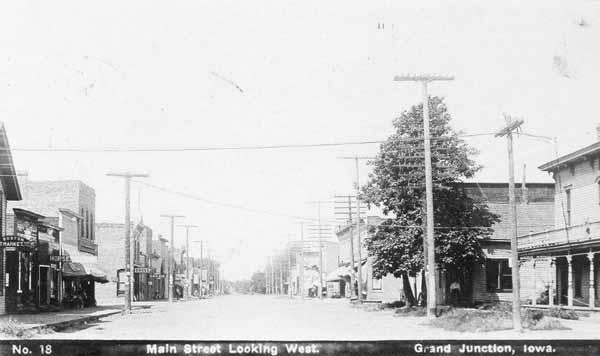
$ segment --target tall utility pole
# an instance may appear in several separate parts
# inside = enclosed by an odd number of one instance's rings
[[[189,232],[190,228],[195,228],[198,226],[194,225],[190,225],[188,224],[186,225],[180,225],[180,227],[184,227],[186,230],[186,277],[187,281],[186,294],[185,298],[189,300],[190,294],[191,296],[190,290],[192,282],[190,279],[190,259],[189,238]]]
[[[362,292],[362,247],[360,227],[361,221],[360,215],[361,211],[360,201],[359,196],[360,196],[359,173],[359,163],[358,163],[360,159],[373,159],[373,157],[363,157],[356,156],[352,157],[338,157],[341,159],[351,159],[355,161],[356,181],[356,195],[355,199],[356,205],[356,213],[357,219],[356,223],[357,235],[357,249],[358,265],[357,269],[358,275],[357,274],[358,286],[358,302],[362,303],[363,299]]]
[[[437,302],[437,293],[436,289],[437,283],[435,256],[434,231],[433,187],[432,178],[431,151],[431,143],[429,117],[429,104],[428,83],[435,81],[450,81],[455,79],[451,76],[429,75],[411,75],[407,76],[395,76],[394,81],[408,81],[419,82],[422,84],[423,106],[424,144],[425,173],[426,189],[426,239],[424,239],[424,253],[426,250],[427,270],[426,268],[427,282],[427,318],[433,318],[436,316]]]
[[[174,226],[175,226],[174,222],[175,218],[181,218],[185,217],[182,215],[166,214],[162,214],[161,217],[165,217],[170,219],[171,227],[170,247],[169,260],[167,265],[168,285],[168,302],[171,303],[173,302],[173,296],[174,274],[174,270],[172,265],[174,257],[174,251],[175,247],[174,242]]]
[[[304,263],[305,265],[304,256],[304,223],[300,221],[301,233],[301,244],[300,251],[301,261],[299,274],[300,280],[300,294],[302,299],[304,299],[305,298],[304,293]]]
[[[273,256],[270,256],[270,261],[271,271],[270,282],[272,294],[276,294],[276,289],[274,273]]]
[[[317,204],[318,216],[317,229],[318,233],[319,251],[319,282],[320,284],[317,290],[319,294],[319,299],[322,299],[323,277],[323,250],[322,235],[321,212],[321,204],[326,202],[324,201],[313,201],[308,203],[313,203]]]
[[[202,297],[203,295],[203,240],[195,240],[191,242],[194,243],[200,243],[200,264],[199,269],[200,273],[199,278],[199,296]]]
[[[292,274],[291,255],[291,239],[288,239],[287,253],[288,257],[288,275],[287,279],[288,283],[288,294],[289,298],[292,298],[292,283],[291,278]]]
[[[124,178],[125,182],[125,235],[124,239],[125,255],[125,269],[127,278],[125,284],[126,284],[125,293],[124,308],[123,312],[127,314],[131,313],[132,291],[132,279],[134,275],[133,250],[131,247],[131,236],[130,225],[131,221],[130,216],[130,193],[131,179],[139,177],[148,177],[148,174],[137,174],[129,172],[123,173],[108,173],[107,176],[120,177]]]
[[[514,156],[513,153],[513,131],[518,131],[525,120],[521,119],[514,121],[511,116],[504,114],[506,126],[496,133],[495,137],[507,136],[508,160],[509,182],[509,219],[511,223],[511,248],[512,270],[513,315],[513,328],[522,331],[520,309],[520,287],[519,264],[517,246],[517,210],[515,196]]]

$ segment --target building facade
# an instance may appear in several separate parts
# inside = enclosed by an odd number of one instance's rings
[[[476,203],[486,205],[489,211],[497,216],[499,220],[491,226],[493,232],[489,238],[480,240],[485,257],[485,262],[481,265],[474,266],[471,281],[465,280],[459,276],[453,276],[441,273],[443,302],[449,302],[452,298],[451,284],[457,282],[460,288],[459,296],[470,303],[482,303],[504,301],[511,301],[512,295],[512,267],[510,242],[511,232],[511,223],[509,219],[509,199],[507,183],[495,183],[473,182],[471,183],[462,183],[458,186],[469,198],[473,199]],[[515,195],[517,207],[517,230],[519,235],[550,228],[553,224],[554,208],[554,184],[548,183],[516,183],[515,188]],[[521,282],[522,290],[527,291],[529,287],[527,283]]]
[[[528,300],[531,304],[552,306],[559,305],[570,308],[598,309],[600,305],[600,294],[598,286],[600,282],[599,264],[600,244],[600,134],[598,142],[544,164],[538,168],[551,174],[555,182],[554,226],[552,228],[519,236],[519,255],[523,271],[521,299]]]
[[[0,156],[0,315],[6,314],[6,300],[7,282],[10,288],[10,281],[6,281],[6,266],[7,268],[6,256],[7,248],[11,248],[12,243],[5,238],[7,234],[7,201],[18,201],[22,199],[21,192],[15,169],[9,144],[4,124],[0,123],[0,148],[3,152]]]
[[[125,260],[124,256],[125,230],[125,223],[95,223],[95,234],[100,242],[98,253],[99,266],[108,277],[109,282],[106,286],[102,286],[101,294],[103,299],[110,300],[125,294],[126,282]],[[155,257],[153,246],[153,230],[141,222],[136,225],[131,225],[132,244],[131,245],[133,258],[134,270],[132,289],[133,301],[149,300],[157,298],[154,283],[156,271],[154,261]]]
[[[403,295],[402,282],[401,278],[395,277],[391,274],[386,275],[381,278],[377,278],[373,271],[373,257],[369,257],[364,242],[369,235],[369,228],[380,224],[385,219],[375,216],[370,216],[360,224],[360,228],[361,246],[360,247],[362,290],[364,300],[371,302],[390,302],[401,300]],[[328,276],[328,282],[332,287],[331,297],[335,297],[338,292],[340,297],[352,298],[356,298],[358,289],[357,284],[358,263],[359,259],[358,240],[359,235],[355,223],[350,225],[341,226],[336,233],[339,243],[340,256],[338,269]],[[353,273],[353,278],[354,287],[351,291],[351,273]],[[352,260],[354,261],[354,271],[352,272],[351,268]],[[352,249],[354,253],[354,258],[352,259]]]
[[[22,190],[23,200],[9,204],[9,208],[27,210],[43,216],[45,221],[59,228],[60,232],[60,246],[62,267],[61,303],[66,307],[83,307],[96,305],[96,283],[106,283],[106,275],[98,268],[98,248],[93,227],[95,216],[95,190],[81,181],[75,180],[45,181],[31,181],[26,173],[18,174]]]

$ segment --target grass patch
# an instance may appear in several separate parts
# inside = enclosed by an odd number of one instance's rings
[[[394,316],[403,317],[409,316],[414,317],[422,317],[426,316],[427,313],[425,308],[423,307],[416,307],[412,306],[414,307],[408,307],[396,308]]]
[[[8,321],[0,323],[0,334],[5,336],[12,337],[25,338],[30,336],[31,331],[27,329],[20,324],[11,319],[8,320]]]
[[[512,313],[509,305],[498,304],[476,309],[450,308],[441,316],[431,321],[432,325],[449,331],[470,332],[486,332],[512,329]],[[526,329],[535,330],[566,330],[570,329],[561,324],[559,320],[548,316],[543,312],[539,310],[527,310],[522,313],[522,327]]]

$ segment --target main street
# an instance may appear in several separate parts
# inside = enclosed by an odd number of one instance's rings
[[[404,339],[474,339],[531,338],[535,339],[582,338],[599,338],[597,331],[600,317],[585,318],[577,321],[563,321],[572,330],[530,331],[520,334],[512,330],[486,333],[463,333],[446,331],[428,326],[425,317],[397,317],[392,310],[371,310],[350,306],[347,300],[333,299],[296,299],[259,295],[229,295],[209,299],[175,303],[160,302],[152,304],[150,308],[135,308],[132,315],[113,315],[95,323],[54,333],[40,335],[39,338],[80,339],[133,339],[170,340],[176,339],[207,340],[369,340]]]

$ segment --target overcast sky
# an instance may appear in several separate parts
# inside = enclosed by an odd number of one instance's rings
[[[502,111],[525,118],[524,131],[559,138],[561,154],[596,141],[600,52],[600,1],[499,1],[495,3],[476,1],[386,1],[364,2],[332,1],[29,1],[4,3],[0,12],[0,120],[5,122],[17,170],[28,171],[31,180],[79,179],[96,189],[98,222],[123,221],[123,181],[104,174],[129,170],[149,174],[148,183],[220,202],[311,218],[316,216],[316,207],[305,202],[332,199],[333,195],[351,193],[355,177],[353,162],[336,159],[344,155],[374,155],[378,145],[248,151],[137,153],[86,153],[24,152],[24,148],[207,147],[319,143],[385,139],[391,132],[391,120],[422,99],[418,84],[392,82],[393,75],[407,73],[451,73],[456,81],[432,84],[430,94],[445,96],[456,129],[471,133],[493,132],[503,125]],[[297,238],[300,228],[295,220],[212,205],[133,184],[132,211],[136,221],[141,216],[155,231],[168,237],[168,224],[159,214],[176,213],[188,216],[182,222],[198,225],[191,238],[207,240],[224,263],[227,278],[244,278],[263,266],[265,258],[290,238]],[[507,181],[506,141],[487,136],[467,139],[482,152],[476,160],[485,166],[476,181]],[[517,174],[521,177],[523,164],[527,164],[528,181],[550,181],[549,177],[535,168],[554,157],[550,144],[521,136],[517,141]],[[332,206],[323,205],[323,219],[333,219]],[[365,181],[369,170],[362,162],[360,180]],[[183,229],[176,230],[177,243],[184,242]]]

